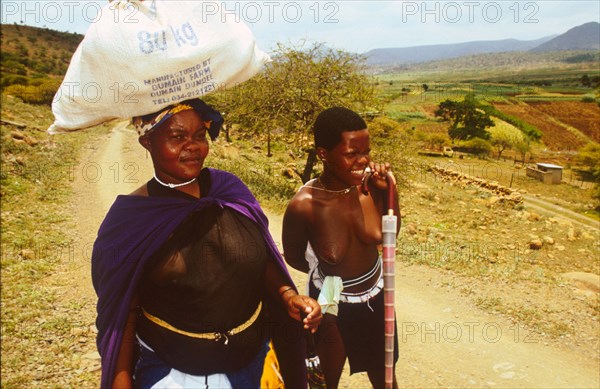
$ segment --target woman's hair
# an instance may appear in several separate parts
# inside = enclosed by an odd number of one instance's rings
[[[329,151],[336,146],[341,140],[341,133],[348,131],[356,131],[368,128],[365,122],[358,114],[351,110],[343,107],[332,107],[321,112],[314,123],[313,130],[315,146],[324,148]]]

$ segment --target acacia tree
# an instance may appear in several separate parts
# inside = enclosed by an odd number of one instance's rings
[[[491,136],[491,144],[496,148],[498,161],[500,159],[503,152],[507,149],[515,149],[518,144],[522,143],[527,136],[517,128],[503,121],[497,121],[495,126],[489,129]]]
[[[519,160],[523,163],[525,162],[525,158],[527,153],[531,150],[531,144],[530,146],[531,140],[526,136],[516,142],[513,146],[516,151],[520,153],[521,159]]]
[[[499,161],[504,150],[509,149],[513,146],[514,142],[513,138],[509,134],[501,132],[496,135],[492,136],[491,143],[496,149],[498,154],[497,153],[497,158]]]
[[[593,143],[589,143],[581,149],[578,154],[576,158],[576,162],[583,166],[591,175],[595,181],[595,186],[594,197],[597,199],[596,210],[600,212],[600,145]]]
[[[464,100],[459,102],[447,99],[439,104],[439,108],[435,111],[435,116],[440,117],[445,120],[452,121],[448,129],[448,133],[451,139],[468,140],[474,138],[490,139],[490,134],[485,128],[494,126],[494,123],[486,112],[478,108],[479,104],[472,94],[465,96]]]
[[[226,113],[226,120],[239,125],[254,134],[264,134],[269,138],[272,129],[283,128],[286,135],[301,149],[308,153],[307,161],[304,171],[299,174],[304,182],[309,180],[316,158],[310,132],[317,115],[324,109],[334,106],[344,106],[360,112],[377,109],[374,83],[365,72],[364,57],[340,50],[331,49],[320,43],[315,43],[307,48],[278,45],[264,71],[250,80],[230,90],[221,92],[215,96],[219,108]]]

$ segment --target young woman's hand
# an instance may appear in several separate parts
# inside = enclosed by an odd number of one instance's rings
[[[387,176],[389,172],[391,175],[391,170],[389,162],[381,163],[376,163],[370,160],[369,166],[371,174],[370,183],[376,188],[380,190],[387,190],[388,187]]]
[[[321,308],[317,301],[307,296],[295,294],[290,291],[289,296],[283,296],[285,300],[285,305],[290,316],[299,321],[302,321],[305,329],[310,329],[311,333],[315,333],[322,319],[322,315]]]

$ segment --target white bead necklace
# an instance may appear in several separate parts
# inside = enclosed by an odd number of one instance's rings
[[[326,189],[320,177],[318,179],[317,177],[317,182],[323,187],[311,186],[311,188],[330,193],[343,195],[349,193],[356,186],[352,186],[341,190],[332,190]]]
[[[162,185],[166,187],[173,188],[175,188],[187,185],[193,183],[196,179],[196,177],[186,182],[180,183],[179,184],[167,183],[162,182],[156,175],[156,173],[154,173],[154,177],[157,182]]]

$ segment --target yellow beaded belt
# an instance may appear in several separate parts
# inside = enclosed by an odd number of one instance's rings
[[[256,320],[261,312],[262,302],[259,302],[258,307],[250,318],[242,324],[230,330],[222,332],[195,333],[182,330],[177,328],[165,321],[149,313],[142,307],[141,309],[144,316],[154,323],[173,332],[190,337],[198,339],[203,339],[219,341],[224,339],[224,344],[228,345],[228,336],[233,336],[249,328]]]

